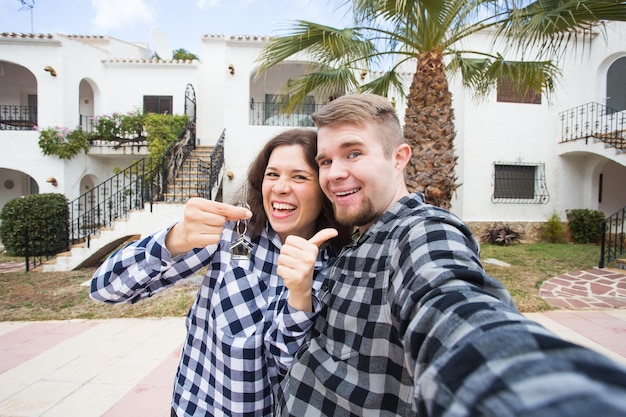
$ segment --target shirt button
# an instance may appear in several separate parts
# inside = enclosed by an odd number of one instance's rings
[[[163,261],[162,260],[161,265],[165,267],[166,265],[167,267],[167,262]]]

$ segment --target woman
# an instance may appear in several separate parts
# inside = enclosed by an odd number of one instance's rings
[[[311,293],[319,289],[326,273],[326,265],[350,239],[349,229],[338,226],[335,222],[330,204],[319,187],[316,161],[316,134],[313,130],[295,129],[282,133],[268,142],[250,167],[246,189],[248,209],[196,198],[187,203],[183,220],[172,227],[130,244],[114,254],[97,270],[92,279],[90,296],[94,299],[111,303],[134,302],[154,294],[207,266],[207,272],[187,319],[187,335],[176,377],[172,402],[172,417],[225,415],[242,416],[272,416],[275,389],[310,327],[317,307]],[[326,244],[322,242],[337,233],[317,232],[328,227],[336,228],[338,235]],[[244,253],[248,243],[251,253]],[[243,252],[236,256],[230,251]]]

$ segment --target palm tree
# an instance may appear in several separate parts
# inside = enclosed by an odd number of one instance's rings
[[[343,2],[343,6],[351,6],[354,19],[353,27],[340,29],[298,19],[284,34],[272,38],[259,57],[259,71],[264,72],[297,53],[307,53],[316,64],[307,74],[289,81],[281,91],[291,96],[283,111],[290,112],[312,91],[322,96],[334,95],[338,90],[347,93],[368,92],[388,96],[392,91],[407,97],[403,134],[414,151],[407,171],[407,184],[410,190],[423,191],[429,203],[447,208],[458,185],[454,171],[457,160],[454,148],[455,129],[451,95],[448,84],[448,74],[460,74],[462,84],[480,97],[492,91],[499,78],[509,81],[521,96],[528,90],[549,97],[559,73],[555,61],[566,47],[601,30],[606,21],[626,21],[626,2],[609,0],[415,0],[354,0]],[[505,50],[500,53],[463,49],[463,40],[471,35],[490,30],[494,40]],[[409,65],[415,69],[408,93],[403,90],[401,71]],[[374,69],[381,75],[366,84],[361,84],[359,74]],[[523,59],[509,60],[504,58],[504,53],[513,53]]]

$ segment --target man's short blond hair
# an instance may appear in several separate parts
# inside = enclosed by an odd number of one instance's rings
[[[390,158],[395,149],[405,141],[400,123],[394,108],[386,98],[375,94],[356,94],[342,96],[330,102],[311,116],[317,128],[342,124],[355,124],[362,127],[373,127],[377,134],[386,158]]]

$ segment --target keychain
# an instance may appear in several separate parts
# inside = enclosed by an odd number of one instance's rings
[[[246,234],[248,227],[248,219],[238,219],[234,230],[240,235],[235,241],[231,243],[230,248],[232,259],[237,260],[243,260],[250,259],[253,247],[253,246]],[[244,184],[243,197],[243,204],[240,205],[250,209],[247,203],[247,188]],[[241,230],[242,222],[243,220],[243,230]]]
[[[237,221],[235,229],[239,236],[230,246],[230,250],[233,260],[241,260],[250,259],[253,246],[249,239],[246,235],[247,229],[247,219],[243,219],[243,231],[241,231],[242,220]]]

